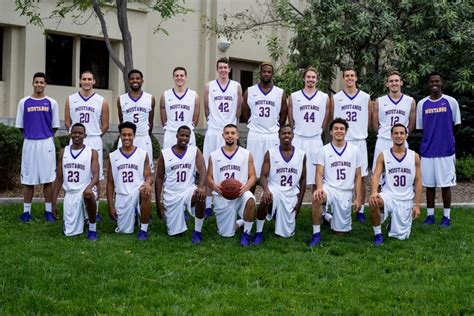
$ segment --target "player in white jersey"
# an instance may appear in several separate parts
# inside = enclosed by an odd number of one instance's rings
[[[371,216],[373,228],[375,236],[373,243],[377,246],[383,244],[384,239],[381,228],[381,222],[383,222],[391,215],[390,229],[388,236],[403,240],[409,238],[412,224],[412,220],[417,218],[420,213],[420,206],[422,191],[422,184],[420,166],[420,158],[415,152],[406,148],[405,144],[408,133],[406,126],[400,123],[396,123],[391,129],[393,144],[392,148],[384,151],[377,157],[375,171],[371,183],[371,195],[369,201],[371,208]],[[379,179],[383,172],[385,175],[385,180],[380,193],[378,193]],[[413,197],[416,203],[413,206]]]
[[[133,144],[136,128],[135,124],[128,122],[124,122],[119,125],[120,137],[122,141],[122,147],[110,153],[107,171],[107,197],[109,213],[110,218],[117,221],[117,227],[115,231],[118,233],[133,233],[137,213],[140,217],[140,229],[138,235],[138,240],[144,240],[148,239],[148,225],[151,211],[152,177],[147,153]]]
[[[214,191],[214,210],[216,217],[219,236],[230,237],[234,236],[237,228],[243,225],[244,226],[240,241],[241,246],[250,246],[251,236],[250,236],[255,216],[255,199],[253,194],[249,190],[254,186],[256,181],[255,170],[251,153],[247,150],[237,145],[239,137],[237,126],[233,124],[227,124],[223,130],[223,137],[225,140],[225,145],[219,149],[211,153],[208,164],[207,183],[208,187]],[[240,190],[240,196],[233,200],[228,200],[221,196],[221,182],[230,178],[236,179],[242,183]],[[241,219],[237,221],[237,213]]]
[[[285,124],[287,118],[288,108],[286,102],[286,95],[282,89],[272,84],[272,80],[274,69],[272,64],[263,62],[260,66],[260,82],[256,85],[249,87],[244,94],[242,109],[244,119],[248,122],[249,132],[247,136],[247,149],[252,153],[254,161],[257,179],[259,179],[264,156],[267,150],[271,148],[279,145],[278,132],[279,128]],[[254,193],[255,188],[251,189]]]
[[[361,176],[361,167],[359,151],[357,147],[344,140],[349,126],[345,119],[337,118],[331,122],[329,127],[332,138],[331,142],[323,147],[318,156],[316,175],[316,184],[317,188],[313,193],[312,209],[313,233],[311,240],[308,245],[312,248],[321,242],[320,228],[321,218],[321,207],[324,202],[332,206],[333,212],[333,216],[331,222],[331,229],[340,235],[351,231],[351,221],[352,192],[355,187],[356,195],[354,202],[354,212],[358,211],[362,203],[361,198],[361,191],[363,188]]]
[[[137,130],[134,140],[134,145],[147,152],[150,163],[150,167],[153,173],[153,152],[151,136],[153,128],[154,113],[155,105],[155,97],[141,89],[144,82],[142,72],[133,68],[128,74],[129,87],[130,89],[128,93],[123,94],[117,98],[117,107],[120,124],[125,121],[135,123]],[[121,141],[119,138],[118,148],[122,147]]]
[[[176,67],[173,72],[174,87],[164,92],[160,100],[160,114],[163,127],[165,131],[162,149],[169,148],[176,144],[176,136],[178,128],[183,125],[188,126],[191,130],[191,138],[189,142],[189,146],[196,146],[195,134],[193,130],[198,123],[200,114],[200,105],[199,96],[195,91],[188,88],[186,84],[187,76],[187,70],[183,67]]]
[[[54,135],[59,125],[59,111],[57,102],[53,99],[45,95],[46,81],[46,77],[44,73],[38,72],[33,75],[33,94],[20,100],[18,104],[18,108],[15,126],[19,128],[24,138],[22,150],[21,169],[21,182],[24,187],[24,197],[23,212],[19,220],[23,222],[28,222],[32,219],[31,214],[31,204],[34,192],[34,185],[43,184],[43,189],[45,201],[45,207],[44,218],[50,222],[54,222],[56,218],[52,211],[53,187],[53,182],[55,178],[56,156],[54,142]]]
[[[361,160],[361,174],[363,183],[365,182],[365,178],[368,174],[368,159],[367,144],[366,140],[368,136],[368,129],[371,124],[372,103],[369,95],[365,92],[357,88],[357,83],[358,79],[356,69],[349,68],[342,71],[344,88],[334,95],[334,118],[339,117],[343,118],[348,122],[349,126],[346,137],[346,141],[354,145],[359,148]],[[364,204],[366,195],[365,188],[362,191],[362,207],[357,213],[357,220],[362,223],[365,223]]]
[[[304,195],[306,187],[306,160],[304,151],[292,145],[293,135],[293,128],[289,125],[284,125],[279,132],[280,146],[270,148],[265,155],[262,170],[260,181],[263,191],[262,199],[258,208],[256,226],[256,233],[253,240],[254,245],[260,244],[263,240],[263,228],[266,216],[269,221],[275,216],[275,234],[284,237],[290,237],[294,235],[296,226],[296,219],[298,215]]]
[[[56,172],[56,179],[54,187],[53,210],[56,210],[57,199],[62,186],[65,192],[63,207],[64,233],[67,237],[82,234],[84,229],[84,220],[88,218],[89,228],[87,239],[94,241],[98,239],[96,228],[96,208],[95,195],[93,189],[99,180],[99,174],[98,155],[96,151],[88,146],[84,145],[84,140],[87,136],[85,126],[81,123],[75,123],[71,128],[70,136],[72,144],[61,149]]]
[[[330,109],[331,99],[327,94],[317,89],[316,86],[318,79],[318,74],[315,68],[309,67],[303,72],[304,88],[292,93],[290,98],[288,98],[288,120],[290,125],[294,127],[294,134],[293,145],[306,153],[306,183],[313,186],[313,192],[315,189],[315,180],[316,160],[318,152],[322,148],[323,144],[321,137],[323,131],[326,127],[330,114]]]
[[[195,217],[195,227],[192,236],[192,244],[199,244],[202,240],[202,236],[201,232],[204,218],[206,175],[205,163],[200,149],[195,146],[189,146],[192,131],[187,125],[179,126],[176,136],[177,141],[175,145],[169,148],[163,149],[157,166],[155,191],[157,202],[157,212],[160,217],[165,216],[168,234],[171,236],[180,234],[186,231],[187,227],[183,210],[188,211],[191,215]],[[196,170],[199,174],[199,184],[197,188],[195,184]],[[160,199],[163,189],[163,202],[164,210],[162,210]]]
[[[416,108],[415,100],[411,97],[402,93],[401,88],[403,85],[402,75],[397,71],[392,71],[388,73],[385,85],[389,90],[388,94],[377,99],[374,104],[373,117],[372,121],[373,121],[374,130],[378,132],[374,154],[374,158],[372,167],[372,171],[374,171],[378,155],[385,150],[391,148],[392,144],[390,131],[392,126],[397,123],[401,123],[408,128],[409,132],[413,131],[415,126]]]

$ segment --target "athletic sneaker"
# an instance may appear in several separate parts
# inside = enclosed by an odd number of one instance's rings
[[[212,217],[213,213],[212,214],[212,209],[210,208],[206,208],[205,211],[204,215],[204,219],[206,219],[210,217]]]
[[[93,241],[97,241],[98,239],[98,235],[96,231],[89,231],[87,237],[88,240]]]
[[[138,234],[138,240],[143,241],[147,240],[148,239],[147,232],[143,230],[140,230]]]
[[[423,224],[426,225],[434,225],[435,223],[435,219],[434,215],[428,215],[424,221]]]
[[[263,241],[263,232],[258,232],[254,235],[252,244],[254,245],[258,245],[262,243]]]
[[[44,219],[47,221],[52,223],[56,221],[56,219],[52,212],[49,212],[45,211],[44,214]]]
[[[251,235],[245,232],[243,233],[242,233],[240,241],[240,245],[244,247],[249,246],[251,241]]]
[[[194,244],[198,244],[202,242],[202,236],[201,232],[199,232],[195,230],[193,230],[192,237],[192,243]]]
[[[374,238],[373,244],[376,246],[381,246],[384,242],[383,234],[376,234]]]
[[[26,222],[30,222],[32,219],[31,214],[29,212],[26,212],[22,213],[22,214],[19,219],[21,220],[19,221],[26,223]]]
[[[450,219],[445,216],[443,216],[440,224],[440,227],[445,228],[449,228],[451,221]]]
[[[364,214],[365,213],[357,212],[356,217],[357,221],[362,224],[364,224],[366,222],[366,218]]]
[[[312,237],[309,243],[308,244],[309,247],[313,247],[319,244],[320,244],[321,240],[321,236],[320,233],[314,233],[312,236]]]
[[[96,216],[96,222],[102,222],[103,220],[103,219],[99,213],[97,213]]]

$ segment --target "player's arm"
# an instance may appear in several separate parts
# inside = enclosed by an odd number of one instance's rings
[[[331,117],[333,117],[333,100],[332,96],[328,96],[328,98],[326,104],[326,111],[325,116],[323,120],[322,126],[322,130],[324,131]]]
[[[64,147],[60,150],[56,171],[56,178],[53,185],[53,194],[52,207],[52,211],[55,217],[57,217],[57,199],[59,195],[62,185],[63,181],[62,162],[63,155],[64,151]]]
[[[369,205],[373,207],[378,206],[379,201],[380,197],[378,190],[380,178],[382,174],[384,166],[384,158],[383,153],[380,153],[377,159],[375,169],[371,179],[371,194],[369,198]]]
[[[378,119],[379,108],[378,99],[373,102],[372,123],[373,131],[378,132],[379,126],[379,117]]]
[[[204,201],[206,197],[206,169],[203,155],[200,150],[199,147],[197,150],[196,157],[195,161],[197,170],[199,174],[199,182],[198,187],[195,193],[199,201]]]
[[[149,135],[152,136],[153,129],[154,125],[154,114],[155,110],[156,100],[154,96],[152,96],[151,101],[151,110],[149,113],[148,119],[149,131]]]
[[[52,120],[51,124],[52,124],[53,133],[55,134],[57,130],[60,126],[59,113],[59,107],[56,101],[54,99],[51,103],[52,107]]]
[[[302,171],[302,173],[299,182],[299,189],[298,200],[294,210],[296,212],[294,217],[298,217],[303,200],[306,189],[306,155],[303,160]]]
[[[112,173],[112,168],[111,163],[109,158],[107,169],[107,181],[106,190],[107,196],[108,210],[109,216],[112,220],[116,221],[118,217],[114,204],[114,181]]]
[[[102,106],[101,128],[102,136],[109,130],[109,105],[107,101],[107,100],[104,99]]]
[[[144,175],[145,181],[140,188],[140,190],[143,194],[147,195],[151,195],[152,193],[153,178],[152,176],[150,164],[148,154],[146,154],[144,165]]]
[[[243,184],[240,190],[240,192],[239,196],[240,196],[245,192],[250,190],[256,183],[257,177],[256,179],[256,174],[254,165],[253,158],[251,153],[249,153],[248,170],[248,178],[247,183]]]
[[[318,201],[320,201],[324,199],[323,183],[324,165],[320,164],[317,164],[316,167],[315,181],[316,185],[316,190],[314,190],[313,195],[313,200]]]
[[[15,125],[20,131],[22,133],[22,137],[24,134],[24,122],[23,118],[24,106],[23,102],[20,101],[18,104],[16,120]]]
[[[242,105],[243,99],[242,92],[242,88],[240,84],[238,84],[237,93],[237,111],[236,113],[237,123],[238,121],[239,123],[242,110]]]
[[[96,150],[92,150],[91,161],[91,167],[92,177],[90,182],[84,191],[84,196],[85,198],[89,198],[93,197],[93,187],[99,183],[99,169],[100,169],[98,161],[98,154]]]
[[[118,97],[117,100],[116,104],[117,108],[118,117],[119,119],[119,123],[123,123],[123,115],[121,106],[120,101],[120,97]]]
[[[207,121],[209,114],[209,83],[206,83],[204,93],[204,101],[203,99],[204,105],[205,117]]]
[[[211,190],[215,191],[219,194],[221,194],[220,184],[215,182],[213,178],[213,166],[211,157],[210,155],[208,163],[207,178],[207,185]]]
[[[287,98],[288,116],[288,122],[291,127],[294,128],[294,122],[293,111],[293,107],[291,95]]]
[[[165,105],[165,97],[164,92],[160,98],[160,117],[162,125],[163,126],[165,126],[167,121],[167,117]]]
[[[160,202],[164,180],[165,174],[165,168],[163,155],[161,155],[157,163],[157,167],[155,181],[155,194],[156,200],[157,214],[159,218],[163,218],[163,209]]]
[[[410,111],[408,127],[409,133],[410,133],[415,129],[416,119],[416,103],[414,99],[413,98]]]
[[[268,178],[270,170],[270,164],[269,151],[266,151],[263,162],[262,167],[260,178],[260,185],[262,186],[263,190],[262,201],[268,204],[272,202],[272,194],[268,187]]]
[[[415,154],[415,166],[416,170],[415,177],[415,203],[413,209],[413,219],[415,219],[419,217],[420,213],[420,207],[423,189],[422,184],[421,171],[421,167],[420,158],[418,154]]]
[[[288,114],[288,110],[287,103],[286,104],[287,97],[285,92],[283,92],[282,95],[280,110],[279,117],[279,121],[280,127],[284,126],[286,122]]]
[[[195,102],[193,117],[193,122],[195,128],[198,125],[200,113],[200,101],[199,96],[196,92],[195,99],[194,104]]]
[[[65,105],[65,120],[64,118],[66,130],[69,131],[72,124],[72,120],[71,118],[70,111],[69,96],[66,100]]]
[[[243,95],[242,108],[242,117],[244,121],[244,122],[248,122],[248,120],[250,116],[250,109],[248,103],[248,88]]]
[[[373,106],[373,102],[370,98],[369,96],[368,107],[368,128],[371,128],[372,126],[372,120]]]
[[[355,178],[355,186],[356,198],[354,202],[354,205],[353,212],[357,212],[359,211],[361,207],[363,202],[362,199],[362,190],[364,189],[361,174],[361,168],[359,165],[356,169]]]

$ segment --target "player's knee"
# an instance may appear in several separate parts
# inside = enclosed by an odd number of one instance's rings
[[[249,208],[254,208],[256,204],[254,199],[250,198],[252,199],[249,199],[246,203],[246,207]]]
[[[151,194],[145,194],[144,192],[140,192],[140,200],[142,203],[145,202],[151,202]]]

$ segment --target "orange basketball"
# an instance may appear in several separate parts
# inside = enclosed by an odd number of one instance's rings
[[[229,200],[233,200],[240,196],[239,195],[240,189],[242,185],[241,182],[235,179],[231,178],[224,180],[221,184],[221,188],[222,196]]]

